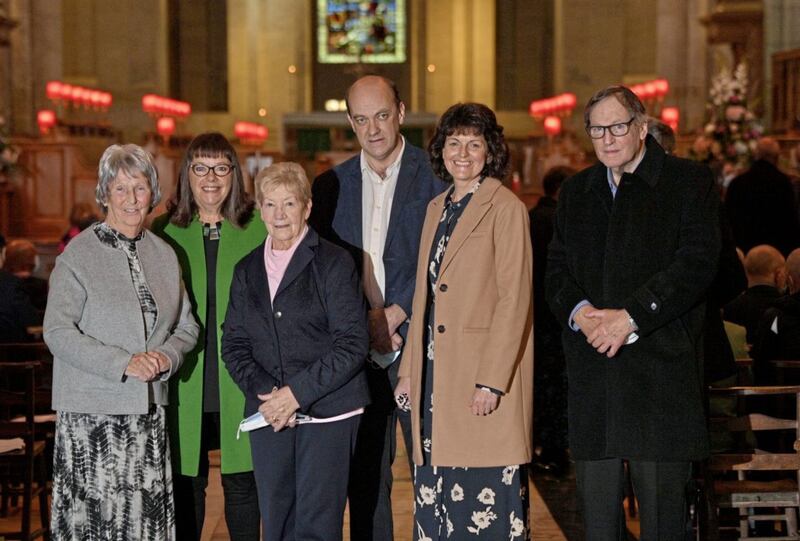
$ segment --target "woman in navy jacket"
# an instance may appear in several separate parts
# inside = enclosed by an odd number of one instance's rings
[[[245,393],[245,416],[259,412],[270,425],[249,434],[265,540],[341,539],[350,460],[354,448],[361,410],[370,401],[363,368],[368,349],[368,334],[363,297],[353,261],[344,250],[320,238],[306,223],[311,209],[310,185],[303,169],[295,163],[279,163],[260,172],[255,181],[257,201],[270,234],[265,243],[246,256],[235,268],[222,340],[222,357],[232,377]],[[298,414],[324,419],[341,416],[342,420],[313,424],[296,424]]]

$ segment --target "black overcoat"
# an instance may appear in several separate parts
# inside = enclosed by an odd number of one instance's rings
[[[559,199],[554,236],[549,252],[546,289],[549,303],[559,321],[566,326],[562,335],[568,370],[570,447],[574,458],[585,460],[619,457],[653,460],[689,460],[702,458],[709,451],[701,388],[702,335],[705,292],[716,272],[720,245],[718,199],[709,169],[696,163],[666,155],[651,136],[647,136],[645,156],[633,174],[623,174],[615,199],[610,192],[606,167],[601,163],[582,171],[563,184]],[[597,308],[625,308],[638,324],[640,340],[624,347],[611,359],[594,351],[581,332],[566,327],[573,308],[585,298]]]
[[[354,263],[345,250],[319,237],[310,227],[308,232],[295,251],[272,302],[264,262],[265,242],[242,259],[235,267],[226,317],[223,326],[222,355],[228,371],[246,395],[245,415],[253,414],[261,403],[257,396],[288,384],[300,405],[299,412],[319,417],[332,417],[364,406],[370,401],[364,366],[368,348],[368,333],[364,300]]]

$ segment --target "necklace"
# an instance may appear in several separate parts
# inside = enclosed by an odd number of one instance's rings
[[[203,223],[203,235],[210,240],[218,240],[220,237],[222,222],[217,222],[215,223]]]

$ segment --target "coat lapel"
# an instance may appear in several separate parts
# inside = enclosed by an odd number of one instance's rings
[[[602,163],[598,163],[592,173],[588,183],[589,184],[587,188],[592,190],[597,196],[602,207],[610,217],[612,211],[613,199],[610,188],[608,184],[607,169]]]
[[[336,217],[344,220],[343,228],[336,229],[348,231],[350,238],[342,239],[354,246],[361,247],[363,243],[362,232],[362,180],[360,168],[360,157],[359,155],[344,163],[337,171],[340,179],[339,207],[342,211],[336,213]]]
[[[273,322],[272,307],[270,297],[269,285],[266,272],[264,265],[264,251],[267,246],[265,241],[258,250],[251,256],[248,266],[248,282],[250,285],[249,289],[255,306],[259,312],[269,324],[271,329]],[[258,286],[263,285],[263,287]]]
[[[314,256],[314,249],[318,244],[318,234],[311,229],[309,229],[304,239],[302,239],[291,259],[277,290],[275,297],[276,298],[283,292],[312,261]]]
[[[385,254],[388,250],[395,233],[398,229],[402,228],[404,224],[400,224],[400,216],[406,205],[407,200],[411,192],[411,189],[416,180],[419,163],[416,156],[410,150],[410,145],[407,141],[405,150],[403,155],[393,198],[390,217],[384,249]]]
[[[439,276],[441,277],[464,243],[491,208],[494,194],[501,185],[500,181],[492,178],[487,178],[473,196],[460,218],[449,241],[441,266]]]
[[[447,191],[432,200],[428,207],[420,239],[420,245],[418,259],[426,270],[424,271],[427,275],[427,268],[433,241],[440,220],[443,207],[443,204]]]

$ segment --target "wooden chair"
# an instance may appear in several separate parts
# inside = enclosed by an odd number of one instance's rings
[[[42,414],[51,413],[52,370],[53,360],[52,355],[43,340],[36,342],[26,342],[0,343],[0,362],[39,362],[40,365],[36,372],[35,389],[37,395],[36,400],[37,413]]]
[[[709,498],[714,509],[731,508],[739,510],[739,539],[769,539],[800,540],[797,512],[800,507],[800,494],[797,489],[800,478],[800,427],[798,420],[800,416],[800,386],[739,386],[724,388],[710,388],[711,396],[734,396],[740,400],[751,397],[767,397],[781,401],[793,401],[791,418],[780,418],[770,414],[749,412],[734,418],[712,419],[712,427],[735,432],[785,431],[791,434],[792,448],[779,452],[769,452],[758,449],[748,449],[740,452],[713,454],[708,463],[708,471],[715,478],[706,484]],[[760,521],[784,522],[784,535],[780,537],[754,538],[749,536],[750,528]],[[786,472],[772,475],[771,480],[753,479],[753,472],[768,472]],[[754,514],[755,508],[768,509],[782,509],[780,513]],[[727,478],[722,472],[728,472]]]
[[[0,343],[0,358],[4,361],[18,361],[34,359],[43,361],[48,360],[52,360],[52,356],[49,351],[46,345],[43,341],[35,341],[31,342],[18,342]]]
[[[24,448],[0,454],[0,490],[5,504],[8,495],[18,495],[22,497],[21,530],[0,533],[0,539],[29,541],[41,537],[49,541],[49,511],[47,489],[47,471],[45,459],[45,442],[37,438],[37,427],[34,421],[36,408],[34,391],[36,370],[40,366],[35,362],[19,362],[15,363],[0,363],[0,415],[0,439],[21,439]],[[41,527],[34,530],[31,524],[31,511],[33,498],[38,496],[39,500]],[[19,413],[25,417],[23,422],[10,420]]]

